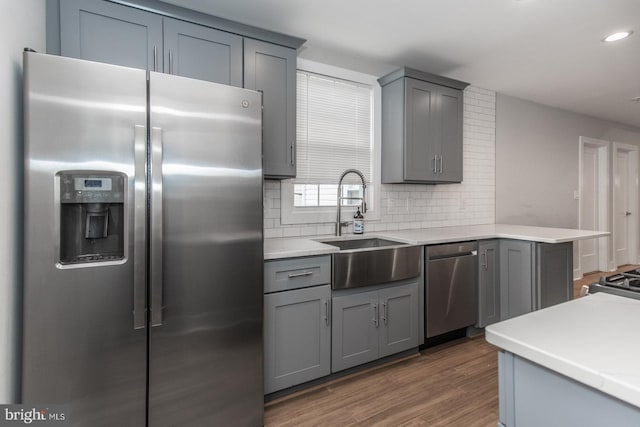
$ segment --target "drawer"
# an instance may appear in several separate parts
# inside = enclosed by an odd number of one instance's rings
[[[282,260],[266,261],[264,265],[264,293],[274,292],[301,288],[320,285],[330,284],[331,280],[331,257],[327,255],[301,258],[286,259]]]

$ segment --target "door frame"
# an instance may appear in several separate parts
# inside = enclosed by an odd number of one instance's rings
[[[609,141],[580,136],[579,139],[579,179],[578,184],[579,204],[579,229],[583,229],[584,225],[584,208],[582,202],[583,187],[582,183],[584,170],[583,159],[585,147],[591,147],[597,149],[598,165],[598,195],[597,199],[598,211],[598,231],[609,231],[610,190],[611,183],[609,169],[610,159],[610,150],[611,144]],[[615,268],[609,261],[608,250],[610,238],[598,238],[598,269],[602,271],[609,271]],[[575,258],[574,278],[581,278],[583,274],[581,262],[583,242],[577,241],[577,261]]]
[[[615,179],[615,175],[617,168],[617,154],[620,152],[628,153],[629,157],[628,182],[627,196],[630,209],[635,216],[635,221],[630,221],[628,231],[628,262],[637,264],[640,260],[638,256],[640,252],[638,249],[640,224],[639,221],[639,187],[638,182],[640,161],[639,156],[640,151],[638,146],[623,143],[613,142],[612,169],[612,184]],[[616,228],[615,202],[620,195],[617,194],[615,185],[613,185],[613,195],[611,207],[612,217],[613,242],[612,249],[615,268],[621,263],[616,258],[616,240],[618,237],[615,232]],[[628,263],[626,261],[621,264]]]

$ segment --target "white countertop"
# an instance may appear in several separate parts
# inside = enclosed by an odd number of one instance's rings
[[[640,323],[640,300],[621,297],[605,293],[597,293],[488,326],[484,331],[487,341],[505,350],[636,406],[640,408],[640,334],[638,327]]]
[[[274,259],[328,254],[340,251],[337,247],[320,243],[309,238],[276,238],[272,239],[265,239],[264,244],[264,260]]]
[[[495,238],[503,238],[548,243],[560,243],[609,235],[609,232],[513,225],[501,224],[487,224],[485,225],[478,225],[417,229],[368,233],[359,236],[355,235],[345,235],[344,238],[358,238],[377,237],[405,242],[418,245],[425,245],[470,240],[475,240]],[[314,240],[323,238],[328,240],[335,236],[317,236],[319,237],[265,239],[264,260],[293,257],[328,254],[339,251],[336,247],[320,243]]]

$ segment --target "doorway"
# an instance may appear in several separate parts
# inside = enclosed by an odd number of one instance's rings
[[[607,141],[584,137],[580,137],[579,142],[580,159],[579,164],[579,229],[608,230],[609,214],[609,151],[610,143]],[[577,267],[574,272],[574,277],[580,277],[585,273],[596,271],[609,271],[607,251],[608,239],[601,238],[578,241],[578,258]]]
[[[639,218],[638,211],[638,147],[614,142],[613,169],[613,240],[615,265],[638,264],[638,222]]]

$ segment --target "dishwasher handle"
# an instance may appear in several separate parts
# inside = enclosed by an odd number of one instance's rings
[[[428,261],[441,259],[454,258],[469,256],[477,256],[477,242],[466,242],[451,244],[436,245],[427,247],[427,259]]]

